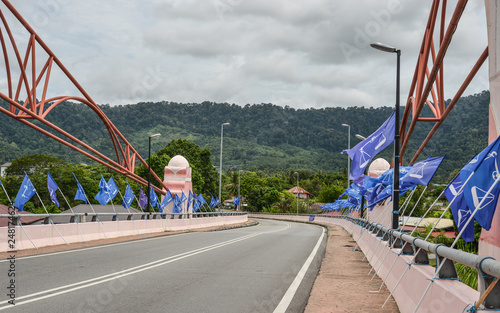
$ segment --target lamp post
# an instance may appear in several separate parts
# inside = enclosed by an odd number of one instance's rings
[[[397,229],[399,226],[399,169],[400,162],[399,159],[400,149],[399,142],[400,138],[400,134],[399,130],[400,126],[400,64],[401,50],[378,42],[374,42],[369,45],[374,48],[386,52],[392,53],[396,53],[397,57],[396,89],[396,102],[395,113],[396,117],[395,124],[394,147],[394,160],[393,183],[393,204],[392,227],[393,229]]]
[[[297,217],[299,213],[299,173],[297,172],[294,173],[297,175],[297,186],[296,191],[297,193],[296,192],[297,204]]]
[[[367,138],[359,134],[356,134],[355,137],[363,141],[363,140],[367,140],[365,139]]]
[[[350,158],[348,155],[348,165],[347,182],[347,188],[349,188],[350,184],[349,180],[350,170]],[[348,149],[350,149],[350,125],[348,124],[342,124],[342,126],[347,127],[348,127]]]
[[[226,126],[230,125],[231,124],[227,122],[222,124],[221,125],[221,137],[220,156],[220,161],[219,180],[219,214],[221,210],[220,202],[221,200],[221,190],[222,172],[222,160],[223,142],[223,127]]]
[[[238,195],[239,201],[237,209],[237,211],[240,211],[240,202],[241,204],[240,192],[241,176],[241,174],[242,170],[239,170],[238,175]]]
[[[148,163],[148,180],[147,199],[147,212],[150,212],[150,199],[151,193],[150,195],[151,184],[150,179],[151,173],[150,175],[151,169],[150,161],[151,155],[151,138],[153,138],[161,136],[161,134],[157,133],[159,134],[156,134],[149,136],[149,144]]]

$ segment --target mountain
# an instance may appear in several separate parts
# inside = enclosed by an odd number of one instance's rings
[[[309,109],[296,109],[269,104],[239,105],[206,101],[202,103],[151,102],[117,106],[101,105],[103,111],[145,159],[148,152],[148,135],[161,132],[161,137],[152,140],[152,152],[159,150],[172,140],[182,138],[186,139],[212,151],[212,163],[217,166],[219,162],[221,123],[230,122],[224,129],[223,166],[229,168],[273,172],[289,169],[304,169],[312,171],[340,172],[346,170],[348,157],[340,152],[347,148],[347,128],[340,126],[344,123],[351,125],[351,147],[360,141],[353,135],[358,134],[367,136],[377,129],[392,113],[393,107],[367,108],[362,107]],[[446,182],[450,172],[463,166],[475,152],[482,150],[487,144],[489,92],[485,91],[479,94],[462,97],[423,152],[420,158],[448,154],[437,175],[437,181]],[[0,163],[8,162],[18,157],[36,153],[53,155],[71,162],[86,162],[85,157],[7,116],[0,114]],[[47,116],[48,120],[109,156],[114,155],[106,129],[92,110],[81,104],[68,102],[58,106]],[[408,163],[434,123],[418,123],[410,141],[404,160]],[[378,156],[388,159],[392,157],[392,149],[388,148]],[[424,110],[424,115],[430,116],[430,110]]]

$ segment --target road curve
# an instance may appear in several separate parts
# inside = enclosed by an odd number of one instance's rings
[[[309,293],[322,261],[326,244],[326,238],[323,228],[314,225],[270,220],[259,220],[260,226],[213,232],[199,232],[160,237],[56,253],[16,258],[15,263],[15,305],[9,304],[6,291],[0,297],[0,311],[19,312],[198,312],[303,312]],[[1,260],[0,265],[0,280],[4,291],[9,289],[10,280],[8,276],[9,260]]]

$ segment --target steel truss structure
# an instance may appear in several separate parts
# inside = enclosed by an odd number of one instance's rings
[[[401,141],[400,161],[402,165],[403,157],[417,122],[434,122],[433,127],[409,163],[413,165],[427,144],[451,111],[489,55],[487,46],[479,58],[449,104],[445,107],[444,84],[444,70],[443,65],[444,59],[467,3],[467,0],[458,0],[449,24],[446,26],[446,18],[447,0],[434,0],[429,15],[417,62],[400,128]],[[432,112],[433,117],[422,117],[421,113],[426,104]],[[437,52],[434,37],[439,39]],[[411,113],[411,120],[408,128],[408,123]],[[430,94],[432,101],[428,100]]]
[[[0,107],[1,112],[92,159],[125,176],[147,187],[148,181],[134,173],[135,165],[137,160],[147,167],[147,163],[137,152],[61,62],[8,0],[1,0],[5,6],[22,25],[30,35],[26,38],[27,46],[26,51],[20,51],[19,45],[26,43],[14,37],[4,13],[0,9],[0,39],[5,67],[8,90],[0,92],[0,98],[8,103],[8,108]],[[84,104],[94,111],[105,126],[110,136],[115,151],[116,159],[110,158],[47,120],[48,114],[57,106],[66,101],[76,101]],[[52,73],[59,69],[81,94],[79,95],[64,95],[47,98]],[[152,175],[167,190],[162,180],[151,170]],[[47,54],[41,57],[36,52],[41,49]],[[43,64],[42,69],[37,71],[37,64]],[[163,192],[158,188],[153,186],[159,192]],[[47,129],[42,128],[40,124],[44,125]],[[60,136],[53,134],[57,132]]]

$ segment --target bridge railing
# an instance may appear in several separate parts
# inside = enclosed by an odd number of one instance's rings
[[[22,218],[29,218],[30,220],[43,219],[43,224],[49,224],[54,221],[54,218],[57,218],[57,223],[70,223],[93,222],[100,221],[100,217],[111,217],[111,221],[137,220],[154,219],[178,219],[201,218],[221,216],[233,216],[246,215],[246,212],[210,212],[188,213],[175,213],[167,212],[163,213],[159,212],[108,212],[98,213],[100,212],[76,213],[40,214],[0,214],[0,218],[10,218],[13,225],[18,225]],[[87,217],[91,219],[87,222]]]

